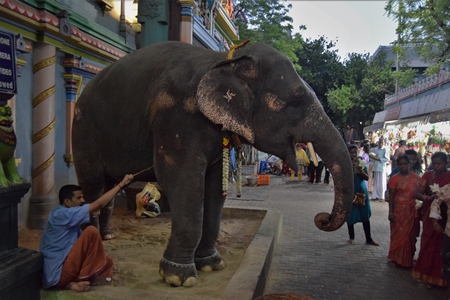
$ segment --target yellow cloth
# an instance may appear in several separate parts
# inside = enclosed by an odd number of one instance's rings
[[[297,161],[299,165],[307,166],[311,163],[310,162],[306,153],[301,147],[299,150],[298,148],[296,152],[297,160]]]

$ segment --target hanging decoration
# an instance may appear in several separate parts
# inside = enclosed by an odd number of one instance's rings
[[[241,197],[242,181],[242,152],[240,148],[241,147],[236,147],[237,161],[236,159],[237,171],[237,179],[236,183],[237,197],[239,198]]]
[[[224,136],[222,145],[223,151],[223,158],[222,179],[222,196],[225,197],[227,196],[228,184],[229,169],[230,159],[230,146],[231,146],[230,142],[230,138]]]

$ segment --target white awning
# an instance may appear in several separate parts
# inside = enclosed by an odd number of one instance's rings
[[[430,116],[428,115],[423,115],[425,116],[420,116],[416,117],[403,119],[399,120],[389,123],[386,125],[386,129],[391,129],[395,128],[400,129],[406,127],[410,128],[414,128],[418,126],[419,125],[424,124],[429,122]]]
[[[372,132],[376,131],[377,130],[382,129],[384,126],[384,122],[380,123],[376,123],[369,126],[364,127],[363,129],[363,133]]]

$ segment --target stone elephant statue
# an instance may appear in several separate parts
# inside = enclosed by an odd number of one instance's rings
[[[166,194],[172,213],[172,232],[160,264],[160,275],[172,286],[194,286],[197,280],[197,270],[207,271],[224,269],[225,264],[215,247],[219,231],[222,210],[225,198],[222,192],[222,143],[224,134],[236,133],[241,141],[262,151],[279,156],[297,173],[295,143],[311,142],[331,172],[335,183],[335,202],[331,213],[319,213],[315,219],[317,227],[326,231],[334,231],[342,226],[351,207],[353,195],[353,171],[347,148],[342,138],[326,114],[312,89],[299,77],[290,61],[281,53],[269,46],[262,44],[247,45],[235,51],[232,58],[227,58],[227,53],[217,52],[181,42],[161,42],[135,51],[104,69],[87,84],[76,105],[73,126],[73,147],[74,163],[79,183],[82,187],[86,201],[93,201],[127,173],[134,174],[150,166],[154,167],[136,176],[137,181],[157,181]],[[108,222],[113,208],[111,204],[101,212],[99,223],[102,235],[109,232]]]

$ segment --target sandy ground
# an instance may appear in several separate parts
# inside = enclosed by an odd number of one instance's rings
[[[155,218],[141,219],[134,218],[134,212],[128,211],[124,208],[115,208],[113,216],[112,225],[116,238],[112,240],[104,242],[106,253],[114,260],[114,276],[112,285],[92,287],[88,293],[77,293],[70,291],[42,291],[42,299],[139,299],[143,298],[160,299],[219,299],[228,282],[238,268],[246,249],[260,225],[263,216],[233,215],[222,218],[221,232],[217,243],[217,248],[228,265],[224,270],[219,272],[199,273],[197,285],[191,288],[175,288],[168,285],[162,280],[158,273],[159,262],[162,256],[171,231],[170,213],[164,213]],[[37,251],[42,230],[20,229],[19,234],[19,246]]]

